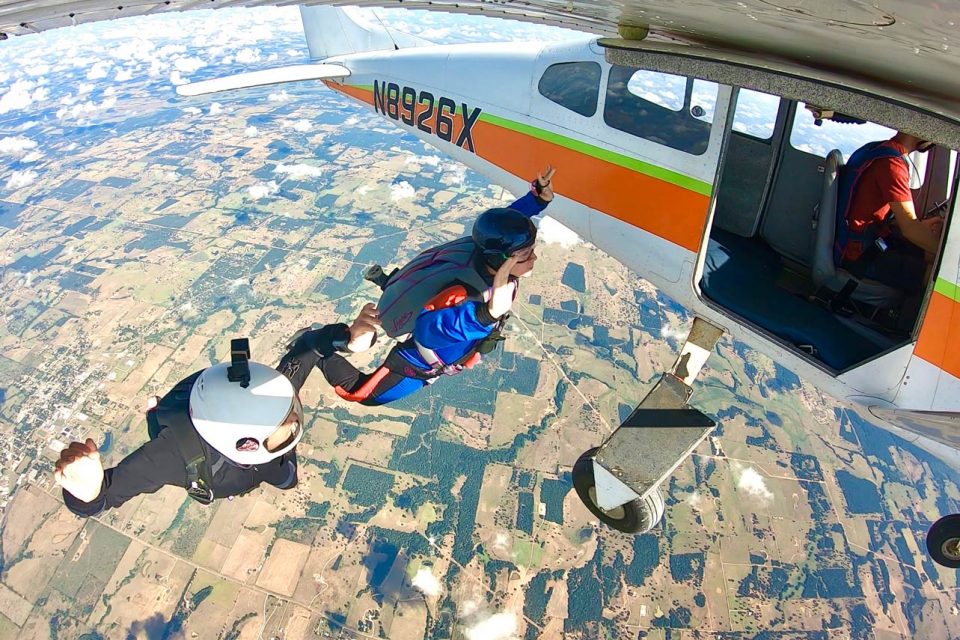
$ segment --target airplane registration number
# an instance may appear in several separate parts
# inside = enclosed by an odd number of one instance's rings
[[[374,103],[375,111],[411,127],[415,126],[420,130],[428,134],[434,134],[444,141],[453,143],[472,152],[475,152],[472,130],[482,110],[479,108],[469,109],[466,103],[461,102],[459,111],[456,102],[449,98],[442,96],[438,98],[428,91],[419,91],[407,86],[400,87],[398,84],[381,82],[374,80]]]

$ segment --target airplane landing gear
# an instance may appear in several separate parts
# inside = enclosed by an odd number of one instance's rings
[[[932,525],[928,532],[926,539],[926,545],[929,553],[934,561],[941,566],[954,569],[960,568],[960,514],[951,514],[942,518]]]
[[[664,510],[664,501],[659,487],[708,435],[715,425],[711,419],[690,406],[688,402],[693,391],[691,386],[724,331],[700,318],[695,318],[691,331],[672,370],[663,374],[637,407],[607,439],[600,447],[589,450],[580,456],[573,468],[573,483],[578,496],[593,515],[606,525],[625,533],[638,533],[650,530],[660,521]]]
[[[664,500],[658,487],[654,487],[645,498],[637,499],[609,509],[604,509],[597,504],[597,494],[593,462],[599,447],[588,450],[582,454],[574,466],[572,472],[573,484],[578,496],[591,513],[608,526],[624,533],[642,533],[648,531],[658,524],[664,512]]]

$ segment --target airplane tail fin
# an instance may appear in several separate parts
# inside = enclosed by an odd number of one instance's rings
[[[389,50],[434,44],[427,40],[401,32],[387,29],[372,12],[355,7],[300,6],[303,27],[311,57],[316,60],[338,55],[360,53],[370,51]]]

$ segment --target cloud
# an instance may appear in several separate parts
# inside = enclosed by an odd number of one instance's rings
[[[309,131],[313,127],[309,120],[305,119],[299,119],[301,120],[291,121],[287,120],[282,122],[282,126],[285,128],[291,128],[299,132],[305,132]]]
[[[415,188],[406,181],[402,181],[398,183],[391,184],[390,188],[391,194],[391,199],[394,201],[411,198],[415,195]]]
[[[267,183],[258,183],[252,186],[247,189],[248,194],[251,199],[257,200],[271,196],[279,191],[279,186],[274,180]]]
[[[284,89],[279,92],[272,93],[268,95],[268,101],[273,102],[283,102],[287,101],[291,99],[291,97]]]
[[[420,567],[411,582],[413,586],[421,591],[426,595],[430,597],[436,597],[442,592],[442,588],[439,582],[428,567]]]
[[[469,640],[514,640],[517,636],[517,619],[514,613],[498,613],[480,620],[464,628],[464,635]]]
[[[426,156],[408,155],[405,161],[406,164],[412,164],[425,165],[434,167],[438,167],[443,159],[437,155]]]
[[[95,84],[91,83],[82,83],[77,86],[77,94],[78,96],[86,94],[91,92],[95,88]]]
[[[180,85],[188,83],[188,80],[184,79],[181,74],[179,70],[175,70],[171,72],[169,77],[171,84],[176,85]]]
[[[33,102],[32,91],[34,87],[34,82],[27,80],[17,80],[10,88],[7,92],[0,96],[0,115],[11,111],[25,109]]]
[[[774,495],[766,486],[764,477],[760,474],[752,467],[748,467],[743,470],[739,465],[734,468],[736,474],[740,474],[737,483],[737,488],[753,497],[757,498],[763,505],[767,505],[773,501]]]
[[[199,108],[194,106],[190,106],[183,109],[186,113],[194,115],[198,115],[202,113],[202,110]]]
[[[111,96],[104,99],[100,105],[100,108],[106,110],[113,108],[116,105],[117,99],[115,96]]]
[[[212,102],[209,107],[209,115],[215,115],[221,113],[223,109],[221,104],[217,102]]]
[[[359,124],[360,119],[357,115],[352,115],[346,119],[348,120],[343,121],[345,126],[353,126]]]
[[[573,231],[566,227],[558,221],[546,215],[541,221],[539,226],[538,237],[548,244],[558,244],[565,248],[570,248],[582,243],[582,239]]]
[[[0,138],[0,155],[5,155],[18,156],[25,155],[28,151],[37,147],[37,143],[34,141],[22,136],[10,137]]]
[[[173,64],[175,69],[183,73],[191,73],[207,65],[204,61],[196,57],[183,57],[175,60]]]
[[[693,509],[699,511],[701,510],[703,503],[703,498],[701,494],[695,491],[689,495],[686,499],[687,504]]]
[[[287,175],[295,179],[320,177],[324,172],[318,167],[302,163],[294,165],[286,165],[280,164],[275,168],[275,172],[280,174]]]
[[[39,151],[28,153],[28,154],[21,158],[21,162],[28,163],[36,162],[44,158],[44,154]]]
[[[133,74],[131,70],[126,68],[122,68],[117,70],[114,80],[116,82],[122,82],[127,81],[131,79]]]
[[[244,136],[250,138],[257,137],[259,134],[259,129],[255,126],[250,125],[246,128],[244,132]]]
[[[235,58],[237,63],[244,64],[252,64],[258,62],[260,59],[260,53],[259,49],[244,48],[237,52]]]
[[[11,175],[6,184],[6,189],[15,190],[28,186],[34,182],[39,176],[37,172],[30,170],[25,170],[23,171],[14,171]]]
[[[91,66],[85,77],[89,80],[96,80],[106,78],[111,68],[110,64],[104,61],[100,61]]]

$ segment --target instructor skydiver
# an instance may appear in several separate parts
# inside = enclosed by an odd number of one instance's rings
[[[296,446],[303,434],[304,416],[298,392],[318,361],[336,349],[362,351],[361,343],[371,343],[365,334],[360,341],[352,340],[349,332],[342,334],[336,324],[314,332],[312,349],[292,344],[276,369],[250,360],[246,339],[232,341],[232,362],[213,365],[182,380],[161,399],[154,398],[147,414],[150,440],[111,468],[104,470],[96,443],[88,438],[84,443],[72,442],[62,451],[55,467],[55,480],[63,489],[64,504],[74,513],[84,518],[114,508],[141,494],[155,492],[165,485],[181,486],[197,501],[207,505],[215,499],[245,494],[265,482],[285,491],[297,485]]]

